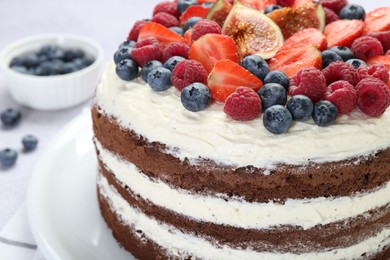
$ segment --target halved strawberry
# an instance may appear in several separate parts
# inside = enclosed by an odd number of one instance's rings
[[[319,29],[313,28],[306,28],[308,29],[301,30],[294,34],[284,42],[284,45],[292,45],[301,44],[312,45],[316,47],[320,50],[322,51],[326,49],[327,49],[327,41],[325,36]]]
[[[208,86],[212,94],[213,100],[224,102],[229,95],[234,92],[237,88],[242,86],[249,87],[257,91],[263,84],[261,80],[244,68],[238,64],[230,60],[223,60],[218,62],[217,62],[209,75],[208,80]]]
[[[295,45],[287,45],[283,46],[271,60],[269,60],[269,65],[271,70],[279,70],[283,72],[290,78],[293,76],[305,67],[314,67],[320,69],[322,66],[322,62],[321,53],[316,47],[305,44],[297,44]]]
[[[390,7],[381,7],[383,8],[378,8],[374,10],[367,13],[364,23],[364,34],[368,34],[369,32],[373,32],[390,30]]]
[[[138,38],[138,41],[150,37],[155,37],[162,45],[166,45],[172,42],[183,42],[183,37],[164,26],[158,23],[150,22],[146,24],[145,24],[140,31]]]
[[[381,64],[385,66],[389,71],[390,74],[390,55],[379,55],[381,56],[376,56],[369,58],[365,61],[367,64],[368,65]]]
[[[221,60],[225,60],[227,59],[237,63],[239,62],[239,58],[237,48],[235,43],[233,39],[228,36],[224,35],[214,34],[206,34],[194,42],[190,48],[189,58],[195,60],[199,61],[204,67],[209,74],[213,68],[215,63]]]
[[[290,6],[293,8],[297,8],[298,6],[310,3],[313,3],[313,0],[294,0],[292,5]]]
[[[186,32],[185,31],[183,38],[184,36],[184,41],[187,45],[191,46],[192,44],[192,39],[191,41],[193,28],[188,29]]]
[[[277,1],[275,0],[240,0],[240,2],[246,6],[250,7],[259,11],[261,11],[263,12],[268,5],[276,5],[277,3]]]
[[[209,12],[209,8],[204,7],[199,5],[192,5],[185,10],[180,17],[180,22],[181,26],[184,26],[188,19],[192,17],[196,17],[205,18],[208,12]]]
[[[359,20],[348,20],[342,19],[344,20],[338,20],[326,25],[325,30],[325,35],[327,39],[328,43],[328,48],[335,46],[345,46],[350,47],[353,41],[357,38],[361,36],[363,32],[364,25],[363,21]]]
[[[198,0],[198,4],[200,5],[204,3],[214,3],[218,0]]]

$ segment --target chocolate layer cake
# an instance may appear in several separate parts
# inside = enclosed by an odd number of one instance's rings
[[[92,110],[96,149],[99,161],[98,188],[99,203],[103,216],[118,242],[136,257],[142,259],[167,258],[237,259],[384,259],[390,257],[390,154],[390,109],[379,118],[369,118],[357,109],[350,114],[337,117],[337,123],[327,128],[321,128],[310,122],[298,122],[284,135],[274,135],[265,130],[260,118],[247,122],[239,122],[227,118],[220,103],[214,103],[205,111],[195,113],[185,110],[180,102],[180,92],[173,87],[162,93],[154,92],[140,78],[126,83],[115,75],[115,65],[110,63],[97,90]]]

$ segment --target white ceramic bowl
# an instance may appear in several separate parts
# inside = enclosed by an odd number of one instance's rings
[[[21,39],[11,44],[4,49],[0,56],[0,66],[5,73],[7,87],[14,100],[21,104],[32,108],[46,110],[67,108],[78,104],[86,100],[92,96],[100,78],[103,60],[103,52],[101,47],[95,42],[87,38],[76,35],[57,33],[37,35]],[[78,48],[82,50],[87,54],[92,56],[95,60],[93,64],[81,70],[67,74],[51,76],[37,76],[20,73],[9,68],[9,64],[14,57],[39,50],[43,45],[53,44],[65,48]]]

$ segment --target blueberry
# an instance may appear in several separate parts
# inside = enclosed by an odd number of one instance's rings
[[[175,26],[171,27],[169,27],[170,30],[182,36],[184,35],[184,31],[181,27]]]
[[[95,60],[92,56],[86,55],[82,58],[84,65],[84,67],[88,67],[89,66],[95,62]]]
[[[274,4],[270,5],[269,5],[265,8],[264,13],[265,14],[269,13],[275,10],[282,9],[282,6]]]
[[[361,5],[355,4],[348,4],[342,8],[339,14],[341,19],[351,19],[349,20],[355,19],[359,19],[364,21],[366,14],[364,9]]]
[[[64,59],[65,55],[65,51],[59,47],[57,46],[52,46],[46,54],[51,59]]]
[[[277,83],[281,85],[287,90],[288,90],[289,84],[289,79],[287,75],[283,72],[278,70],[272,70],[274,71],[270,71],[265,77],[263,82],[264,84],[273,83]]]
[[[336,119],[338,114],[338,110],[336,106],[332,103],[331,102],[326,100],[322,100],[322,101],[317,102],[314,106],[312,117],[315,123],[321,127],[325,127],[331,125],[335,122]]]
[[[24,58],[22,57],[14,57],[11,61],[9,66],[12,68],[14,66],[24,67]]]
[[[62,68],[62,72],[65,74],[77,71],[78,69],[73,62],[68,62],[64,63]]]
[[[6,149],[0,150],[0,163],[1,167],[6,168],[12,167],[16,162],[18,155],[17,151],[7,148]]]
[[[138,75],[139,70],[138,66],[133,60],[129,59],[124,59],[117,64],[116,69],[116,73],[118,76],[120,78],[125,81],[129,81],[135,79]]]
[[[207,108],[211,102],[211,93],[208,87],[205,85],[201,83],[196,82],[187,86],[182,90],[181,95],[181,101],[184,107],[188,110],[193,112],[197,112],[203,110]]]
[[[351,49],[347,47],[343,46],[334,46],[330,48],[330,50],[335,52],[344,60],[342,61],[347,61],[347,60],[355,58],[353,53]]]
[[[35,67],[39,65],[40,64],[40,60],[38,55],[34,53],[31,53],[27,55],[24,58],[24,66],[28,68]]]
[[[82,58],[86,55],[85,54],[82,50],[78,49],[68,49],[64,51],[66,52],[65,53],[63,59],[66,62],[72,61],[78,58]]]
[[[58,75],[63,74],[63,68],[64,62],[62,60],[58,59],[53,59],[52,61],[48,61],[50,68],[51,66],[51,71],[49,75]]]
[[[350,59],[345,62],[349,64],[350,64],[356,69],[357,69],[362,66],[368,67],[367,66],[367,65],[363,60],[357,59]]]
[[[313,110],[314,105],[310,98],[304,95],[296,95],[291,97],[291,98],[287,103],[287,108],[290,112],[292,116],[295,121],[305,121],[309,119],[311,117]]]
[[[20,122],[21,116],[21,112],[17,110],[12,108],[8,108],[0,114],[0,118],[4,126],[10,127],[14,126]]]
[[[288,109],[284,106],[280,105],[274,105],[266,110],[264,113],[263,118],[263,124],[266,129],[271,132],[275,134],[279,134],[286,133],[290,127],[292,123],[292,116]]]
[[[181,14],[189,7],[193,5],[198,5],[198,1],[196,0],[179,0],[177,3],[177,9],[180,14]]]
[[[257,93],[260,97],[262,102],[262,111],[264,111],[270,107],[276,105],[285,105],[285,104],[287,100],[287,94],[285,88],[281,85],[277,83],[269,83],[262,86]]]
[[[123,47],[129,47],[134,48],[136,44],[136,42],[132,40],[127,40],[123,42],[118,46],[118,50],[119,49]]]
[[[195,16],[190,18],[189,18],[183,27],[183,31],[185,32],[189,29],[193,27],[196,23],[202,20],[202,18],[200,17]]]
[[[122,47],[117,50],[114,54],[113,57],[115,64],[118,64],[121,60],[128,59],[132,59],[131,52],[133,48],[131,47],[125,46],[127,47]]]
[[[164,63],[164,67],[170,70],[170,71],[174,71],[173,70],[177,63],[180,63],[178,62],[182,61],[186,59],[180,56],[174,56],[170,58]]]
[[[160,61],[155,60],[151,60],[144,65],[141,70],[141,76],[144,81],[147,82],[147,78],[149,73],[154,69],[160,67],[164,66],[163,65]]]
[[[52,74],[52,69],[51,62],[49,61],[44,61],[46,62],[42,62],[35,70],[35,75],[42,76],[47,76]]]
[[[22,138],[22,143],[25,151],[31,151],[35,149],[36,149],[37,143],[38,145],[38,140],[35,136],[31,135],[27,135]]]
[[[29,74],[29,70],[30,71],[27,67],[23,66],[13,65],[14,66],[9,67],[13,70],[20,73],[25,74]]]
[[[269,67],[267,63],[264,59],[257,55],[249,55],[251,56],[246,56],[242,61],[241,65],[253,74],[263,81],[265,77],[270,71]]]
[[[212,2],[205,2],[201,4],[202,7],[209,8],[209,9],[215,4]]]
[[[168,69],[164,67],[159,67],[154,69],[148,74],[147,81],[148,85],[155,91],[162,91],[167,90],[171,85],[172,87],[171,78],[171,71]]]
[[[321,52],[322,62],[322,68],[326,68],[330,63],[337,61],[343,61],[342,57],[341,57],[334,51],[330,50],[326,50]]]

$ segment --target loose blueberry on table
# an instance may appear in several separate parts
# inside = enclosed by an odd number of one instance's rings
[[[6,149],[0,150],[0,166],[3,168],[9,168],[15,165],[18,155],[17,151],[9,148],[4,148]]]

